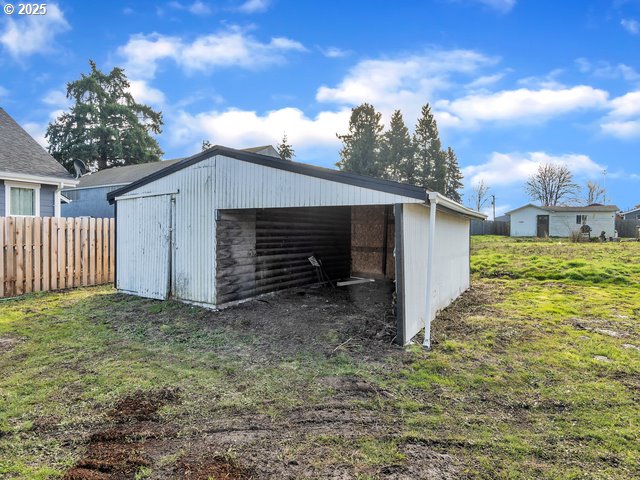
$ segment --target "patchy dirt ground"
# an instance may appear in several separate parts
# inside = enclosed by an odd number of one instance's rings
[[[358,375],[319,376],[314,382],[318,388],[331,392],[319,402],[315,401],[286,408],[278,407],[276,414],[253,413],[238,409],[218,409],[213,402],[191,417],[181,409],[186,398],[176,389],[140,391],[121,399],[104,416],[104,421],[86,434],[80,458],[64,475],[65,480],[155,478],[219,479],[380,478],[399,480],[457,478],[458,467],[454,457],[433,451],[425,442],[403,439],[403,426],[393,412],[387,411],[384,404],[394,400],[393,394]],[[216,312],[169,302],[153,305],[154,315],[140,315],[139,304],[124,307],[107,318],[109,325],[124,334],[143,331],[147,340],[162,343],[168,341],[178,342],[197,331],[202,338],[215,338],[222,330],[230,342],[206,342],[191,346],[242,360],[243,365],[273,366],[276,370],[280,362],[302,354],[330,358],[343,354],[380,365],[408,361],[407,352],[394,344],[395,320],[390,306],[393,290],[392,284],[378,282],[336,290],[311,288],[288,291],[251,301]],[[386,441],[394,451],[385,461],[362,462],[376,465],[354,470],[354,453],[347,445],[372,442],[373,456]],[[184,330],[163,328],[183,309],[191,309],[193,314]],[[172,408],[177,415],[161,414],[164,407]]]

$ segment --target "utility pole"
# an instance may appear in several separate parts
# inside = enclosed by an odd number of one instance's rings
[[[495,199],[495,195],[491,194],[492,198],[493,216],[493,221],[497,220],[496,219],[496,208]]]

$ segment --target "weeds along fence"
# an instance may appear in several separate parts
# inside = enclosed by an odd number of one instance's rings
[[[115,219],[27,217],[0,217],[0,272],[3,276],[0,280],[0,297],[9,297],[31,292],[44,291],[103,284],[113,282],[115,267]]]
[[[616,220],[615,227],[619,237],[626,238],[639,238],[640,220]]]
[[[475,220],[470,221],[470,231],[471,235],[497,235],[510,236],[510,223],[503,221]]]

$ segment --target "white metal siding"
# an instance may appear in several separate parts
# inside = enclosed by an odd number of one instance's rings
[[[516,211],[510,214],[511,227],[510,234],[513,237],[533,237],[537,236],[537,215],[547,215],[551,212],[532,206],[529,206]]]
[[[402,241],[403,279],[402,284],[404,288],[404,325],[405,339],[409,340],[425,327],[426,296],[426,275],[429,208],[421,205],[404,204],[403,208],[402,221]]]
[[[215,193],[217,208],[222,209],[333,206],[368,205],[379,205],[399,203],[424,203],[422,200],[317,178],[220,156],[217,156],[217,172]]]
[[[615,228],[615,212],[583,212],[575,211],[573,212],[550,212],[550,236],[557,237],[567,237],[573,232],[580,229],[581,225],[577,224],[577,215],[587,215],[586,224],[591,227],[591,236],[599,236],[602,231],[605,231],[607,236],[613,236]]]
[[[216,232],[215,209],[222,209],[357,205],[406,203],[420,203],[420,200],[316,178],[216,155],[129,192],[125,196],[147,195],[180,190],[176,197],[174,242],[175,298],[211,305],[216,305]],[[119,200],[118,207],[118,224],[120,228],[121,213]],[[139,248],[135,246],[121,246],[122,249]],[[131,284],[132,291],[137,292]]]
[[[469,219],[436,210],[436,224],[433,273],[434,285],[431,293],[434,306],[431,321],[435,318],[437,311],[446,307],[469,287]],[[402,228],[403,241],[404,297],[405,339],[409,340],[424,328],[426,312],[426,271],[429,224],[429,206],[406,204],[403,209]]]
[[[145,198],[134,198],[120,201],[118,205],[117,254],[117,289],[137,294],[146,297],[160,299],[167,298],[169,286],[170,236],[170,197],[165,195]]]
[[[605,231],[607,236],[613,236],[615,225],[615,212],[584,212],[576,211],[554,212],[535,207],[536,206],[528,206],[510,214],[511,218],[511,236],[537,236],[537,215],[549,215],[549,236],[554,237],[568,237],[574,231],[579,230],[580,226],[576,222],[576,215],[587,215],[587,223],[592,229],[592,235],[598,236],[601,231]]]
[[[446,307],[469,287],[470,277],[470,254],[469,219],[458,215],[437,211],[436,220],[434,267],[434,293],[435,304],[434,318],[436,312]]]
[[[215,250],[215,213],[213,189],[215,181],[215,158],[210,158],[188,168],[183,169],[127,193],[128,196],[141,195],[177,191],[175,210],[175,231],[174,235],[175,249],[174,258],[175,298],[205,304],[215,305]],[[120,206],[124,201],[118,200],[118,229],[121,215]],[[127,246],[121,248],[130,249],[135,247]],[[118,249],[118,256],[122,252]]]

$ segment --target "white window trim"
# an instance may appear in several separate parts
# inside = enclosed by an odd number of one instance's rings
[[[40,190],[41,186],[40,184],[32,183],[8,181],[4,181],[5,191],[5,216],[22,217],[40,217]],[[11,196],[10,191],[12,187],[19,188],[24,188],[31,189],[35,191],[35,196],[34,200],[35,204],[35,215],[15,215],[11,214]]]

